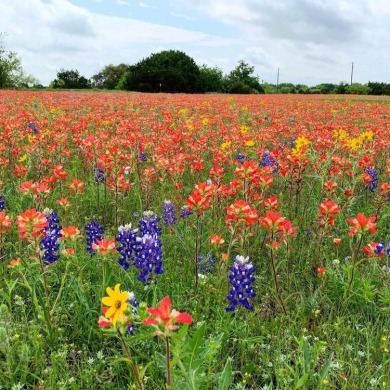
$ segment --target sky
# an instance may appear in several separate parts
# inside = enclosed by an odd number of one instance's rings
[[[390,82],[390,0],[142,0],[0,0],[0,31],[7,34],[3,40],[5,48],[18,53],[26,73],[35,76],[44,86],[54,80],[59,69],[76,69],[84,76],[88,78],[99,72],[105,65],[122,63],[133,64],[150,55],[165,50],[181,50],[193,58],[198,65],[218,66],[226,74],[235,68],[240,59],[255,67],[255,73],[261,81],[276,84],[279,68],[279,83],[288,82],[312,86],[322,83],[350,82],[353,61],[353,81],[363,83],[370,81]]]

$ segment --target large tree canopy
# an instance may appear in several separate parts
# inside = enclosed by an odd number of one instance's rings
[[[80,75],[78,70],[68,70],[62,69],[57,72],[57,78],[50,84],[54,88],[79,89],[90,88],[91,84],[88,79]]]
[[[130,90],[146,92],[173,92],[194,93],[199,91],[200,73],[199,68],[193,59],[183,52],[175,50],[170,50],[153,54],[145,59],[132,66],[130,72],[127,76],[124,85],[125,89]]]
[[[120,84],[122,80],[126,73],[130,71],[130,66],[126,64],[122,63],[118,65],[110,64],[105,66],[100,72],[92,76],[91,79],[94,87],[100,88],[111,89],[120,89],[121,85]]]

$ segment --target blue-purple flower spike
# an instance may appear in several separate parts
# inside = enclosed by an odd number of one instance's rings
[[[230,302],[230,306],[225,309],[229,312],[235,311],[237,305],[241,305],[249,310],[253,310],[253,306],[249,302],[250,299],[255,297],[256,295],[252,286],[252,284],[255,280],[253,275],[255,268],[251,262],[249,262],[249,257],[239,256],[238,254],[232,267],[230,267],[231,274],[229,276],[229,280],[232,287],[227,298]]]
[[[118,244],[116,248],[120,255],[118,262],[125,269],[123,270],[128,270],[130,266],[133,261],[137,251],[137,235],[138,229],[131,229],[131,224],[123,226],[118,227],[118,236],[115,238]]]
[[[3,195],[0,194],[0,211],[4,211],[5,209],[5,205]]]
[[[62,236],[60,232],[62,228],[60,225],[58,217],[56,213],[52,210],[47,210],[49,211],[45,211],[46,217],[49,224],[45,229],[45,235],[42,239],[40,243],[40,248],[43,253],[42,259],[45,264],[49,264],[53,263],[58,260],[60,256],[58,252],[60,247],[59,240]]]
[[[160,236],[162,231],[161,227],[157,224],[159,223],[161,219],[152,211],[145,211],[143,214],[143,218],[139,220],[139,228],[140,232],[142,235],[149,234],[151,235],[156,234]]]
[[[151,235],[147,233],[142,236],[143,237],[138,237],[137,240],[138,246],[137,250],[137,254],[134,261],[135,266],[141,270],[139,277],[138,275],[138,279],[144,283],[150,282],[153,278],[153,274],[159,275],[163,273],[164,269],[162,265],[162,242],[157,234]]]
[[[175,207],[173,203],[169,200],[165,200],[163,204],[162,211],[162,216],[164,225],[168,226],[172,226],[176,225],[177,221],[177,219]]]
[[[98,240],[102,240],[104,232],[104,230],[96,220],[94,220],[89,224],[85,227],[86,237],[87,250],[90,255],[92,256],[96,254],[95,250],[92,248],[92,244],[97,242]]]

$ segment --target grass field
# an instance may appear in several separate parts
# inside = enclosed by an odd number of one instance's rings
[[[185,95],[63,92],[0,92],[0,389],[337,389],[389,389],[390,383],[390,99],[377,98],[282,95]]]

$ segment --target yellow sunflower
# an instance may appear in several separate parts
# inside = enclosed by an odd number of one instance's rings
[[[120,284],[115,284],[114,290],[108,286],[106,290],[108,296],[102,298],[102,303],[109,308],[105,313],[105,318],[111,318],[114,326],[118,320],[121,322],[125,322],[124,313],[127,308],[127,301],[129,298],[129,292],[125,291],[121,292],[120,289]]]

